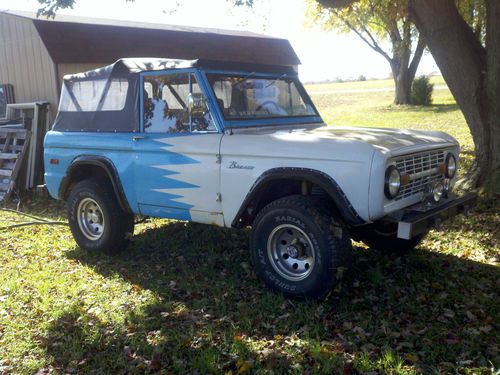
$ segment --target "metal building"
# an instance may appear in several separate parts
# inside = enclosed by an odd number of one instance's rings
[[[53,119],[56,113],[62,77],[67,74],[85,71],[110,64],[122,57],[161,57],[183,59],[204,59],[292,66],[297,67],[300,62],[292,47],[287,40],[265,36],[253,33],[202,28],[96,19],[57,15],[55,19],[37,18],[34,13],[11,11],[0,11],[0,85],[12,85],[16,102],[48,101]]]

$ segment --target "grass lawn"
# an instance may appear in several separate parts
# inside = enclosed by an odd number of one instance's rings
[[[402,256],[375,251],[356,243],[353,269],[341,287],[322,303],[293,301],[268,292],[256,278],[252,270],[247,252],[248,233],[188,223],[154,219],[136,226],[135,238],[128,248],[115,257],[87,253],[76,246],[67,227],[45,226],[22,227],[0,233],[0,374],[67,373],[91,374],[138,373],[215,373],[238,374],[250,373],[343,374],[380,373],[409,374],[420,373],[489,374],[500,368],[499,330],[500,326],[499,299],[500,282],[499,255],[499,206],[496,201],[482,199],[469,218],[458,217],[445,224],[442,232],[432,232],[415,252]],[[447,90],[436,91],[434,106],[427,108],[393,107],[391,92],[363,92],[335,94],[314,94],[314,87],[310,92],[327,122],[333,124],[446,130],[459,139],[465,152],[465,166],[472,161],[473,144],[463,118]],[[65,205],[44,198],[23,197],[19,210],[54,220],[65,220]],[[16,214],[0,210],[0,227],[24,220]],[[377,87],[372,81],[366,87]]]

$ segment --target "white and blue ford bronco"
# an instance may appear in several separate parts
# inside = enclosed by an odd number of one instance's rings
[[[351,238],[363,241],[371,247],[398,251],[414,248],[432,227],[449,217],[465,211],[474,203],[474,195],[456,197],[452,192],[457,173],[459,146],[451,136],[440,132],[326,126],[292,67],[260,65],[197,60],[189,61],[162,59],[123,59],[105,68],[65,77],[56,122],[45,138],[45,180],[51,196],[67,201],[70,228],[79,246],[90,251],[110,252],[122,249],[133,232],[135,215],[168,218],[235,228],[252,227],[249,253],[257,273],[270,288],[290,296],[322,299],[338,280],[338,270],[350,267]]]

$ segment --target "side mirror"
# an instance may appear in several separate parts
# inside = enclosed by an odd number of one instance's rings
[[[207,102],[205,96],[201,93],[192,93],[188,95],[188,107],[191,117],[195,118],[199,118],[204,116],[207,110]]]

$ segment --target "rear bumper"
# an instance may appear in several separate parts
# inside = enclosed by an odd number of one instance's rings
[[[397,237],[403,239],[410,239],[418,235],[426,232],[431,228],[439,227],[442,221],[462,213],[467,213],[470,208],[474,206],[478,196],[474,193],[469,193],[461,197],[453,198],[449,199],[437,206],[428,208],[424,205],[416,205],[408,207],[399,212]]]

